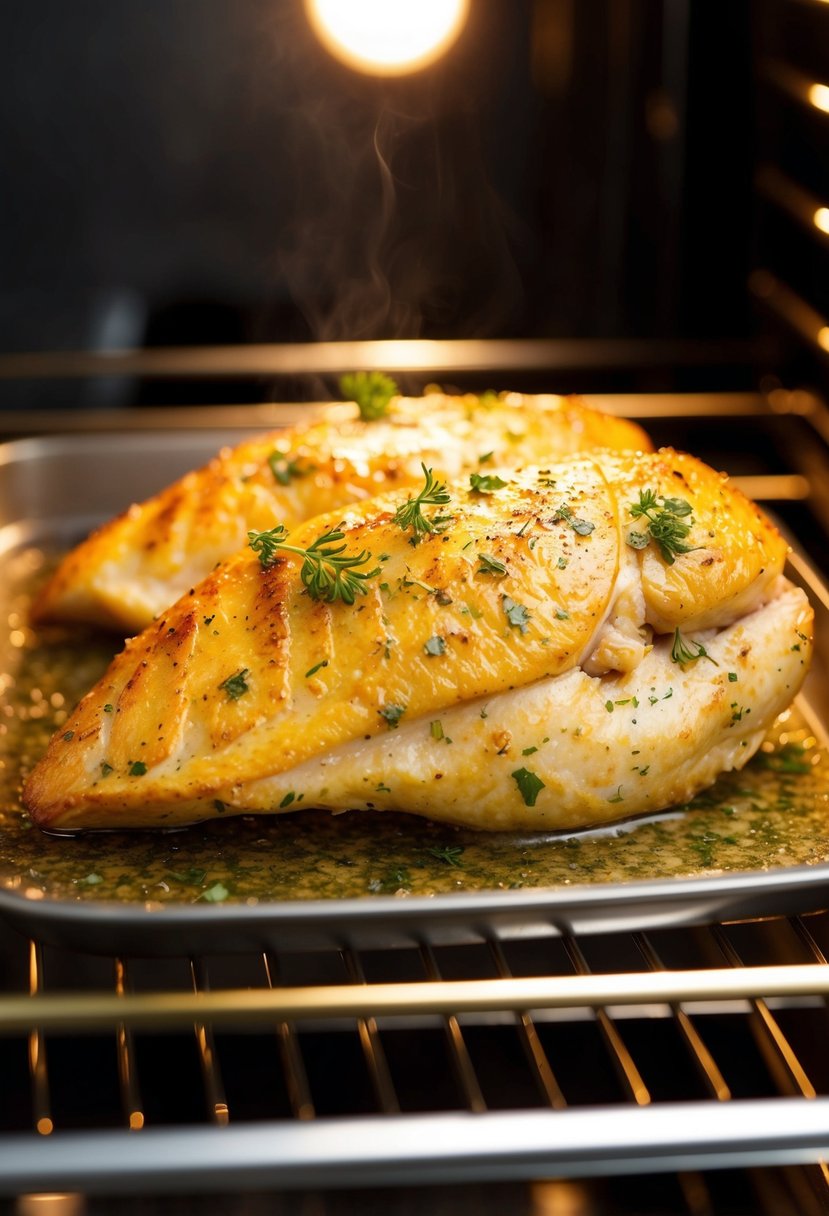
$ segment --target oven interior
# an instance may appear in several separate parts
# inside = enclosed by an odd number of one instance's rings
[[[801,915],[574,935],[555,925],[503,938],[470,925],[468,943],[448,945],[422,934],[396,949],[363,949],[346,940],[330,950],[251,949],[230,955],[112,956],[49,944],[0,923],[0,1200],[14,1216],[123,1212],[353,1216],[357,1213],[514,1213],[518,1216],[808,1214],[829,1212],[829,1056],[826,1052],[829,922],[825,898]],[[688,25],[691,5],[678,0],[649,6],[626,2],[599,7],[607,26],[591,40],[594,70],[615,39],[658,44],[657,68],[633,79],[617,55],[601,103],[617,115],[647,107],[650,136],[642,144],[620,120],[609,128],[608,161],[624,201],[622,229],[641,232],[638,245],[609,244],[614,216],[603,215],[605,246],[584,275],[596,288],[625,285],[600,311],[582,284],[578,320],[551,314],[519,330],[441,331],[437,313],[419,332],[316,332],[314,344],[295,325],[205,328],[203,307],[172,328],[158,322],[141,350],[114,352],[94,328],[47,338],[19,319],[0,359],[0,429],[7,438],[111,431],[125,443],[144,430],[260,429],[291,420],[302,407],[250,404],[312,400],[329,395],[340,371],[387,369],[411,392],[433,381],[463,389],[511,388],[593,392],[593,402],[641,420],[655,440],[687,449],[736,475],[779,517],[818,571],[829,572],[829,419],[824,402],[829,341],[829,176],[829,6],[816,0],[774,0],[734,5],[742,40],[728,23],[711,76],[692,72],[695,122],[681,105],[706,27]],[[517,8],[570,26],[586,45],[576,5],[561,1]],[[544,1003],[543,983],[573,977],[595,984],[568,999]],[[3,489],[4,524],[26,516],[13,485]],[[512,979],[543,982],[532,1005],[509,984]],[[680,221],[679,199],[693,169],[693,212]],[[238,1014],[250,991],[266,998],[255,1017]],[[445,1009],[439,995],[453,981],[470,984]],[[643,304],[638,272],[662,288]],[[578,286],[579,263],[563,268],[563,287]],[[750,153],[728,145],[751,127]],[[202,995],[227,996],[226,1005],[200,1006]],[[570,115],[588,102],[571,88]],[[27,1002],[44,997],[40,1025]],[[486,1009],[477,1004],[476,982],[489,993]]]

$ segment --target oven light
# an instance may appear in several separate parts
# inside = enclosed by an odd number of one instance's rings
[[[817,338],[818,343],[823,350],[829,352],[829,326],[823,326],[818,333]]]
[[[810,86],[808,92],[808,98],[810,103],[815,107],[825,112],[829,112],[829,86],[823,84],[815,83]]]
[[[816,227],[821,231],[829,235],[829,207],[820,207],[814,212],[813,221]]]
[[[436,61],[456,39],[467,17],[470,0],[377,0],[305,0],[306,9],[313,28],[330,53],[354,69],[377,75],[397,75],[419,70]]]

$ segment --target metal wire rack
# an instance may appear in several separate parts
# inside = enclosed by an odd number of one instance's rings
[[[829,914],[690,929],[507,941],[490,938],[464,948],[418,943],[407,949],[157,960],[101,958],[60,951],[7,934],[3,957],[7,994],[1,997],[0,1189],[7,1194],[39,1192],[150,1193],[203,1186],[228,1192],[260,1188],[330,1188],[571,1178],[596,1188],[604,1176],[659,1174],[683,1199],[675,1211],[825,1211],[829,1202],[829,1062],[826,1055]],[[711,1171],[737,1171],[747,1194],[763,1193],[762,1175],[779,1175],[766,1206],[718,1209],[712,1194]],[[780,1207],[780,1186],[801,1206]]]

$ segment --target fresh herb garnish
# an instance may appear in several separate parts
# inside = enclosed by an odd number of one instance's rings
[[[562,503],[553,517],[553,522],[564,521],[577,535],[586,536],[593,532],[595,528],[595,524],[581,518],[574,517],[571,509]]]
[[[322,669],[329,665],[329,659],[324,659],[308,670],[305,674],[306,679],[310,678]]]
[[[502,595],[502,606],[510,626],[519,630],[522,634],[526,634],[531,615],[525,606],[516,602],[510,596]]]
[[[209,888],[205,890],[199,895],[198,899],[206,902],[217,903],[222,902],[227,899],[230,893],[223,883],[217,882]]]
[[[405,712],[406,706],[391,704],[382,708],[377,712],[384,718],[390,729],[396,728],[401,718]]]
[[[141,761],[133,761],[128,770],[128,775],[137,777],[145,775],[147,771],[147,764]]]
[[[251,549],[258,554],[262,568],[266,569],[273,565],[280,553],[291,553],[303,558],[300,577],[311,598],[331,603],[340,600],[349,605],[354,603],[356,594],[367,595],[366,581],[380,573],[380,567],[367,571],[358,571],[356,567],[364,565],[371,560],[371,553],[366,549],[355,555],[345,553],[346,545],[343,532],[335,529],[322,534],[307,549],[285,543],[286,529],[282,524],[270,530],[261,532],[251,531],[247,535]]]
[[[295,801],[296,796],[294,791],[288,791],[283,797],[279,804],[279,809],[283,809],[289,806],[293,802]]]
[[[275,450],[268,458],[268,464],[275,479],[280,485],[287,486],[293,479],[305,476],[310,470],[301,468],[297,461],[292,459],[288,455]]]
[[[249,686],[245,677],[249,675],[249,669],[246,668],[241,670],[233,675],[228,677],[218,685],[219,690],[225,691],[228,700],[235,701],[240,699],[243,695],[249,691]]]
[[[102,761],[100,766],[101,768],[101,776],[106,777],[114,771],[113,766],[106,761]]]
[[[516,783],[526,806],[535,806],[540,791],[545,787],[545,783],[533,772],[523,767],[511,773]]]
[[[446,846],[440,847],[437,846],[426,849],[429,854],[451,866],[460,868],[460,863],[459,859],[464,850],[463,846]]]
[[[435,532],[440,526],[448,521],[449,516],[434,516],[430,519],[423,515],[423,506],[438,506],[448,504],[451,497],[444,483],[440,483],[434,478],[432,470],[421,463],[425,481],[424,486],[414,498],[411,497],[395,511],[393,522],[403,530],[412,529],[418,541],[424,534]]]
[[[446,649],[446,643],[444,638],[438,634],[428,639],[424,646],[425,653],[430,656],[439,656],[444,654]]]
[[[362,419],[370,421],[382,417],[388,412],[391,401],[399,392],[397,384],[388,376],[379,372],[357,372],[343,375],[339,381],[339,387],[344,399],[354,401],[357,405]]]
[[[495,474],[481,474],[474,472],[470,474],[470,489],[474,492],[485,494],[491,493],[505,487],[508,483]]]
[[[675,631],[674,640],[671,653],[671,658],[673,662],[683,665],[695,662],[701,658],[706,658],[716,666],[719,666],[718,662],[711,657],[703,645],[697,642],[684,639],[678,626]]]
[[[629,545],[636,549],[644,549],[652,539],[656,544],[663,559],[669,565],[674,563],[676,555],[693,551],[694,547],[686,544],[685,539],[690,533],[693,523],[691,503],[679,498],[661,497],[661,506],[655,491],[645,489],[639,493],[639,502],[630,506],[631,516],[635,519],[647,519],[647,532],[632,530],[626,538]]]
[[[433,739],[438,740],[442,740],[444,737],[444,733],[442,723],[440,720],[432,720],[430,723],[430,734]]]
[[[476,574],[490,574],[498,576],[503,576],[507,574],[507,568],[505,564],[499,560],[487,554],[482,553],[478,553],[478,557],[480,564]]]

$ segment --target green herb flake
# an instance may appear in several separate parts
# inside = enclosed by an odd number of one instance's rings
[[[435,846],[427,849],[428,853],[444,863],[460,869],[461,864],[459,860],[464,851],[463,846]]]
[[[353,401],[357,404],[362,420],[373,421],[386,415],[394,397],[400,393],[398,387],[393,379],[383,373],[362,371],[343,375],[340,379],[339,388],[344,400]]]
[[[440,720],[434,720],[430,722],[430,734],[433,739],[438,740],[442,740],[444,737],[444,733],[442,723]]]
[[[729,682],[738,682],[738,674],[735,672],[728,672],[728,678]]]
[[[147,765],[142,761],[133,761],[128,770],[128,775],[138,777],[145,775],[147,771]]]
[[[484,575],[493,575],[499,577],[507,575],[507,568],[505,564],[499,560],[487,554],[482,553],[478,553],[478,557],[480,565],[476,573]]]
[[[297,461],[278,451],[274,451],[268,458],[268,465],[277,483],[283,486],[288,486],[293,479],[305,476],[310,470],[301,468]]]
[[[71,741],[74,737],[75,732],[72,730],[67,730],[62,737],[64,741]]]
[[[326,668],[329,664],[329,659],[324,659],[308,670],[305,674],[306,679],[310,678],[322,669]]]
[[[568,612],[562,609],[558,609],[555,613],[556,619],[561,620],[569,620],[570,616]]]
[[[470,476],[470,487],[471,491],[482,494],[489,494],[506,487],[508,483],[495,474],[481,474],[474,472]]]
[[[424,645],[424,651],[429,656],[435,657],[443,655],[446,650],[446,643],[444,638],[438,634],[429,638]]]
[[[617,789],[617,791],[615,795],[607,800],[610,803],[619,803],[624,801],[624,797],[622,793],[622,786],[620,785]]]
[[[536,753],[538,751],[538,747],[534,746],[530,746],[523,749],[521,755],[526,756]]]
[[[287,807],[295,801],[296,795],[294,791],[288,791],[283,797],[279,804],[279,809],[283,809]]]
[[[106,761],[102,761],[100,766],[101,770],[101,776],[106,777],[114,771],[113,766]]]
[[[226,809],[227,809],[225,803],[219,799],[215,799],[213,802],[213,807],[215,811],[219,814],[225,813]]]
[[[490,451],[480,454],[478,457],[479,464],[483,464],[491,461],[494,455],[494,451]]]
[[[558,509],[553,517],[553,522],[563,521],[571,528],[574,533],[581,536],[586,536],[592,533],[595,529],[595,524],[581,518],[575,517],[571,509],[563,503]]]
[[[229,897],[230,893],[226,886],[221,882],[217,882],[201,893],[198,899],[210,903],[219,903],[223,902]]]
[[[502,604],[503,610],[511,627],[518,629],[522,635],[526,634],[528,629],[528,624],[531,618],[531,614],[525,606],[516,602],[510,596],[502,595]]]
[[[397,727],[401,718],[405,712],[406,706],[391,704],[381,708],[378,712],[385,721],[391,730]]]
[[[533,772],[523,767],[512,772],[511,776],[515,780],[522,798],[525,805],[530,807],[535,806],[540,791],[545,787],[545,783]]]
[[[233,701],[238,700],[249,691],[249,686],[245,677],[249,675],[249,669],[246,668],[241,670],[233,675],[228,677],[217,686],[219,690],[224,691],[228,700]]]

